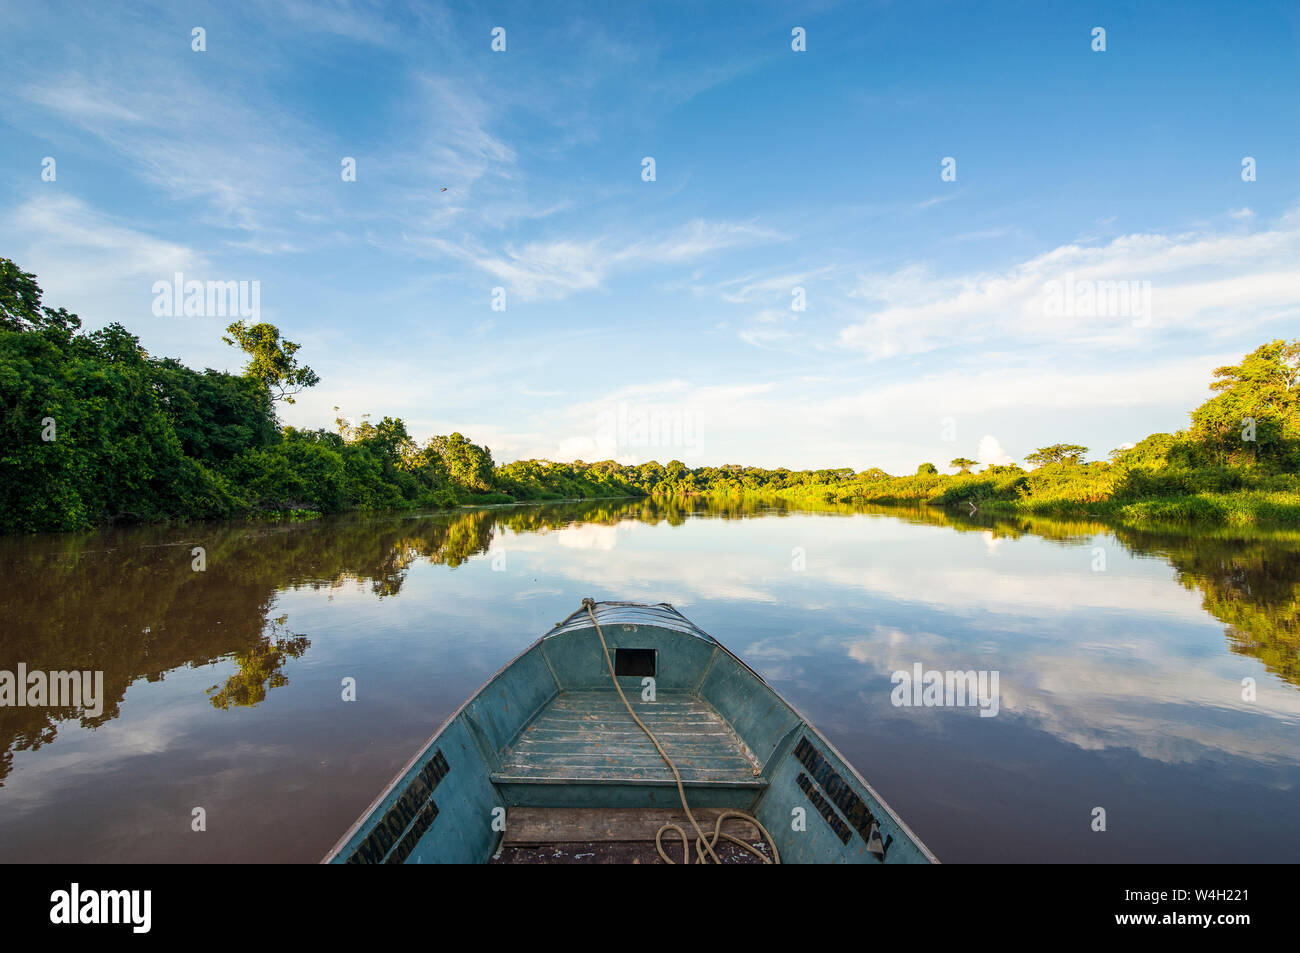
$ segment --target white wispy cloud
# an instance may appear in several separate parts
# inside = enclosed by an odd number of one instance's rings
[[[427,175],[443,184],[454,183],[464,188],[490,172],[505,176],[513,176],[516,157],[515,149],[491,130],[491,121],[498,114],[481,93],[456,76],[421,75],[415,84],[419,95],[415,106],[419,120],[424,123],[424,147],[413,158]]]
[[[250,100],[239,88],[200,81],[184,69],[169,70],[165,87],[139,71],[122,71],[113,61],[104,61],[86,75],[72,73],[25,86],[21,92],[25,102],[58,117],[111,149],[115,158],[145,182],[162,190],[174,200],[202,202],[202,217],[207,225],[250,232],[284,232],[283,209],[302,206],[323,210],[329,205],[326,193],[313,185],[321,180],[318,155],[331,153],[311,126],[261,94]],[[231,149],[233,132],[241,136],[239,148]]]
[[[388,19],[389,9],[379,3],[360,3],[349,0],[318,0],[308,3],[297,0],[276,0],[266,5],[269,11],[277,11],[289,17],[300,28],[329,34],[357,43],[367,43],[388,47],[396,46],[402,38],[401,28]]]
[[[481,181],[507,182],[517,175],[516,149],[493,128],[503,120],[489,84],[474,81],[466,69],[429,70],[428,50],[395,52],[401,93],[387,106],[396,121],[383,134],[357,139],[323,121],[328,117],[291,106],[259,73],[276,48],[277,39],[310,30],[362,43],[392,44],[401,38],[395,26],[367,6],[338,1],[319,8],[289,1],[278,6],[262,31],[241,38],[241,49],[253,65],[246,73],[211,72],[212,58],[192,52],[163,31],[144,36],[111,19],[103,21],[103,38],[72,71],[30,71],[4,110],[23,125],[65,122],[80,150],[88,140],[110,150],[113,163],[175,202],[194,203],[184,210],[191,233],[195,224],[245,233],[239,238],[220,238],[239,249],[272,256],[346,242],[359,222],[407,223],[414,214],[431,223],[450,223],[485,204],[497,224],[543,213],[515,187],[470,196]],[[357,160],[357,184],[344,184],[339,173],[344,155]],[[349,208],[347,188],[365,189],[366,203]],[[214,54],[223,35],[214,25],[210,40]],[[549,203],[552,209],[566,206],[562,199]]]
[[[140,114],[124,106],[110,95],[109,91],[97,85],[88,85],[81,77],[74,73],[48,86],[30,86],[24,91],[27,99],[73,121],[87,125],[96,125],[107,122],[139,123],[145,120]]]
[[[554,443],[532,446],[528,455],[568,460],[613,458],[627,463],[678,458],[691,465],[737,462],[774,467],[879,466],[896,473],[913,472],[919,461],[975,454],[981,463],[1007,464],[1045,442],[1080,436],[1073,430],[1061,436],[1062,420],[1111,419],[1121,410],[1125,417],[1167,415],[1169,430],[1186,424],[1185,410],[1206,399],[1211,370],[1234,356],[1229,352],[1207,356],[1145,361],[1122,366],[1048,366],[1001,364],[974,369],[957,367],[880,382],[848,384],[842,379],[819,381],[803,377],[701,385],[681,379],[614,390],[596,399],[576,401],[553,412],[540,431],[556,433]],[[689,420],[683,439],[654,442],[610,436],[608,421],[621,411],[627,419]],[[997,438],[974,428],[997,421],[1018,439],[1010,451]],[[948,421],[955,421],[956,441],[949,441],[944,434]]]
[[[765,277],[755,275],[719,282],[711,289],[698,288],[698,291],[714,290],[724,301],[736,304],[783,302],[788,308],[795,288],[802,287],[807,293],[809,284],[833,274],[836,270],[833,265]]]
[[[777,347],[793,340],[795,336],[790,330],[776,328],[752,327],[741,330],[738,334],[739,338],[746,343],[756,347],[765,348]]]
[[[873,303],[859,320],[842,329],[840,343],[877,359],[930,351],[956,343],[990,345],[1002,341],[1075,343],[1137,347],[1150,344],[1153,335],[1198,331],[1215,334],[1233,333],[1296,316],[1300,311],[1300,226],[1288,216],[1274,228],[1248,233],[1129,234],[1097,246],[1074,244],[1061,246],[1003,270],[944,276],[919,263],[882,274],[864,276],[850,296]],[[1047,284],[1070,282],[1150,282],[1150,314],[1049,314]]]
[[[22,267],[37,274],[47,303],[78,312],[94,326],[107,319],[149,316],[152,283],[184,271],[192,275],[208,266],[206,257],[190,246],[167,240],[91,207],[83,201],[65,193],[40,192],[7,212],[0,227],[0,237]]]
[[[646,238],[614,238],[534,240],[518,247],[508,243],[504,249],[492,250],[470,239],[455,241],[435,235],[409,238],[414,247],[459,259],[503,282],[504,288],[524,298],[561,298],[573,293],[602,287],[613,273],[639,270],[660,265],[684,265],[730,249],[785,240],[781,233],[749,223],[717,222],[697,219]]]

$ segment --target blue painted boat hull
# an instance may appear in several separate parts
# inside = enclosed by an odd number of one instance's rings
[[[326,863],[486,863],[498,852],[513,809],[680,809],[680,798],[671,773],[615,692],[597,632],[584,608],[537,641],[493,677],[445,723],[327,855]],[[691,808],[730,808],[751,812],[773,836],[782,863],[935,863],[937,859],[815,728],[741,660],[670,606],[608,602],[595,605],[595,614],[620,673],[618,682],[640,718],[653,730],[679,769]]]

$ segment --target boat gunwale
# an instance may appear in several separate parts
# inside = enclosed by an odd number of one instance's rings
[[[936,864],[942,863],[852,764],[815,726],[801,711],[772,686],[755,670],[714,636],[699,628],[672,605],[666,602],[654,604],[625,601],[605,601],[594,603],[594,609],[603,606],[615,608],[666,609],[688,626],[689,630],[678,631],[710,642],[745,669],[795,714],[806,732],[811,733],[841,762],[887,815],[912,842],[928,862]],[[444,721],[354,822],[319,863],[330,864],[379,806],[408,774],[426,755],[450,725],[459,716],[499,678],[517,662],[548,639],[556,635],[580,614],[587,611],[584,605],[525,647],[493,674]],[[552,669],[551,676],[557,680],[557,694],[560,686]],[[646,781],[637,784],[649,784],[654,782]]]
[[[529,644],[503,665],[441,723],[435,731],[353,823],[319,863],[329,864],[401,781],[424,757],[454,720],[460,715],[501,676],[517,662],[547,639],[555,635],[576,616],[585,611],[585,607],[581,607]],[[668,603],[653,604],[618,601],[595,602],[597,608],[603,605],[619,607],[654,608],[663,607],[668,609],[698,633],[712,639]],[[544,653],[543,658],[559,690],[559,680]]]
[[[801,724],[821,742],[849,771],[904,834],[906,834],[930,863],[937,864],[941,863],[937,857],[891,807],[888,803],[862,775],[853,763],[840,752],[801,711],[747,664],[744,660],[734,653],[715,637],[710,636],[718,648],[751,673],[797,716]]]
[[[853,763],[842,754],[797,708],[772,688],[779,699],[789,707],[799,718],[804,727],[816,737],[848,770],[890,818],[910,839],[929,862],[933,864],[942,863],[892,808],[888,803],[861,774]]]
[[[501,667],[441,723],[436,730],[382,791],[361,814],[319,863],[329,864],[365,823],[384,800],[425,756],[455,719],[459,716],[504,673],[548,637],[548,633],[532,642]]]

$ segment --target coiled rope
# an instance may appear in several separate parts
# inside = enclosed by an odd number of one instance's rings
[[[674,763],[654,734],[637,715],[619,684],[603,632],[594,614],[595,602],[588,596],[582,602],[598,634],[614,686],[632,718],[651,740],[658,752],[673,774],[684,811],[697,836],[695,847],[697,852],[695,863],[722,863],[715,850],[719,839],[728,841],[744,849],[767,863],[780,863],[779,854],[773,838],[763,825],[753,816],[739,810],[726,810],[718,815],[711,837],[705,834],[693,814],[687,801],[681,776]],[[752,844],[721,829],[724,822],[733,817],[749,822],[759,831],[773,854],[770,858]],[[690,843],[687,831],[673,821],[661,826],[655,836],[656,849],[660,857],[668,864],[677,864],[667,854],[662,843],[663,834],[669,830],[677,831],[683,844],[683,864],[690,864]]]

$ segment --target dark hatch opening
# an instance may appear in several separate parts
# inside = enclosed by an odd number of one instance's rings
[[[656,649],[639,649],[615,648],[615,672],[617,676],[656,676]]]

